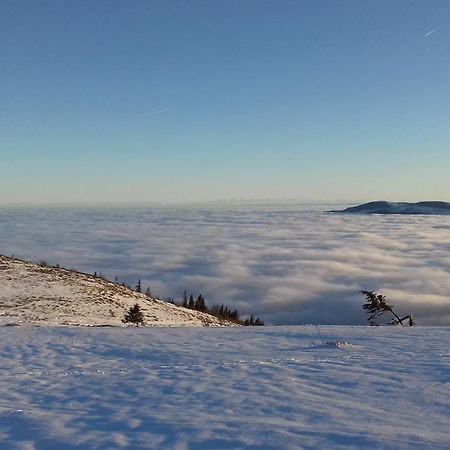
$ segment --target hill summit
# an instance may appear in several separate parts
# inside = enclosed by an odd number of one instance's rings
[[[375,201],[373,202],[365,203],[360,205],[347,208],[343,210],[334,210],[329,212],[339,213],[368,214],[410,214],[433,215],[450,215],[450,203],[439,201],[426,201],[414,203],[402,202]]]
[[[145,326],[213,326],[230,325],[230,323],[208,314],[184,308],[165,302],[96,276],[61,268],[28,262],[0,255],[0,324],[27,324],[89,326],[123,326],[122,320],[126,311],[137,302],[143,312]]]

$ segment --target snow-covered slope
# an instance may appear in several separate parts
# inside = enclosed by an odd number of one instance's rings
[[[378,201],[374,201],[360,205],[347,208],[343,210],[335,210],[330,212],[354,213],[365,214],[410,214],[433,215],[450,215],[450,203],[435,201],[427,201],[415,203]]]
[[[170,450],[347,450],[355,449],[404,450],[450,450],[450,327],[319,327],[324,344],[314,327],[164,328],[64,328],[23,326],[19,327],[0,327],[0,449],[4,450],[141,449]],[[339,341],[349,343],[341,346],[325,344]]]
[[[211,315],[178,307],[147,296],[98,277],[66,269],[45,266],[3,256],[0,256],[0,323],[26,323],[56,325],[73,325],[96,326],[103,325],[120,326],[125,312],[136,303],[140,305],[145,317],[145,325],[150,326],[217,326],[225,323]]]

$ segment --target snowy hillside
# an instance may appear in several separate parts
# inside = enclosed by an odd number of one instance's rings
[[[87,326],[106,325],[119,326],[126,311],[136,303],[140,305],[145,317],[145,324],[149,326],[213,326],[223,324],[220,320],[210,315],[176,306],[147,296],[98,277],[60,268],[48,267],[11,258],[0,256],[0,323],[26,323],[56,325],[82,325]]]
[[[113,449],[202,450],[249,449],[256,450],[399,449],[436,450],[450,449],[450,328],[412,327],[320,327],[321,338],[314,327],[159,328],[84,328],[20,326],[0,328],[0,450]]]
[[[368,214],[408,214],[431,215],[450,215],[450,203],[435,201],[427,201],[414,203],[400,202],[375,201],[337,211],[337,210],[331,212],[334,212]]]

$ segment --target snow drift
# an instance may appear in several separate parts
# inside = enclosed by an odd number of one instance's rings
[[[0,450],[112,450],[116,449],[189,450],[353,450],[365,449],[401,450],[450,450],[450,356],[449,352],[450,328],[430,327],[320,327],[324,345],[313,327],[135,328],[38,327],[0,327]],[[348,342],[343,346],[325,345],[329,342]]]

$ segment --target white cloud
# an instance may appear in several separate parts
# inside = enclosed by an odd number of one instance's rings
[[[180,298],[184,290],[206,296],[208,304],[225,303],[238,308],[243,314],[254,313],[271,323],[365,323],[366,319],[361,308],[363,300],[358,290],[376,290],[388,296],[401,314],[413,313],[421,324],[450,324],[450,260],[449,256],[450,242],[448,218],[441,216],[349,216],[299,211],[292,204],[288,207],[231,208],[81,209],[0,209],[0,253],[72,267],[89,272],[101,272],[112,279],[116,276],[134,286],[139,278],[158,295]]]

